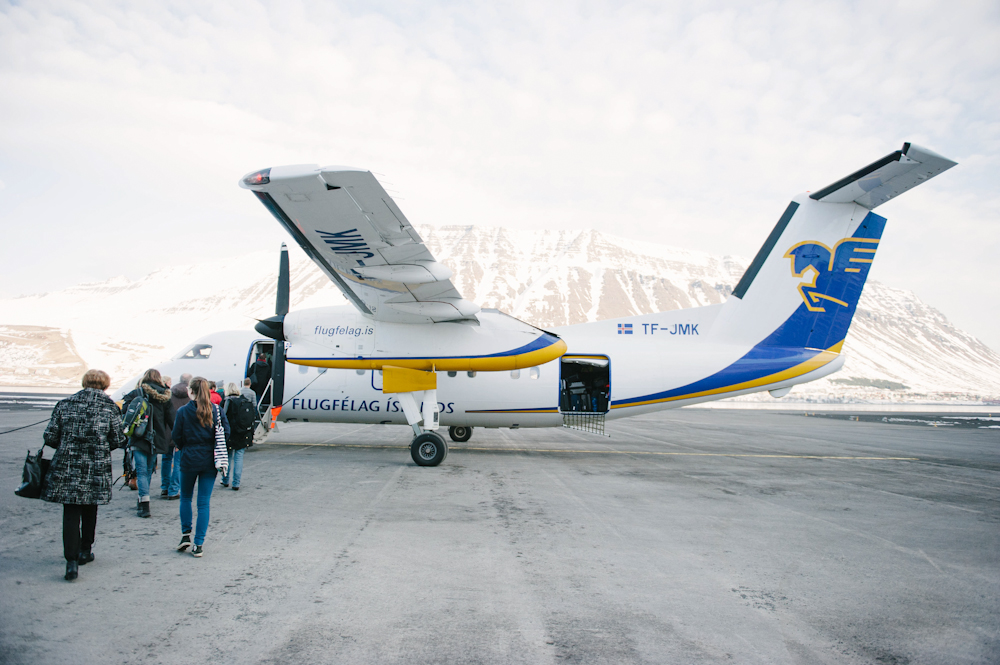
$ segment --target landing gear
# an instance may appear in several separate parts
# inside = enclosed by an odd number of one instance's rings
[[[414,462],[419,466],[437,466],[447,457],[448,451],[447,445],[443,437],[433,431],[426,431],[416,436],[411,443],[411,456]]]
[[[471,437],[473,428],[464,426],[453,426],[449,428],[449,435],[453,442],[467,442]]]

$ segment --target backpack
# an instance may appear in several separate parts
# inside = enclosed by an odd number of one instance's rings
[[[122,419],[125,436],[130,437],[135,436],[140,438],[144,437],[149,425],[150,414],[150,406],[148,401],[144,396],[141,388],[139,388],[137,396],[130,401],[123,415]]]
[[[249,400],[241,396],[232,398],[230,402],[231,405],[227,417],[229,420],[232,433],[239,435],[245,435],[252,432],[257,419],[256,408]]]

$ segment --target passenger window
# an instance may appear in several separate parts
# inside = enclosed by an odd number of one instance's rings
[[[457,372],[455,371],[448,371],[447,374],[449,377],[453,378],[457,376]]]
[[[538,367],[532,367],[530,370],[529,374],[529,378],[532,379],[538,379],[540,376],[540,371]]]
[[[212,349],[212,345],[200,344],[196,344],[179,356],[178,359],[182,358],[187,359],[207,359],[211,355]]]
[[[309,367],[300,365],[298,370],[300,374],[307,374],[309,370]]]
[[[466,373],[469,378],[473,378],[476,376],[477,372],[473,371],[470,371]]]
[[[520,376],[520,371],[518,370],[512,370],[510,373],[511,378],[514,379],[518,379]]]

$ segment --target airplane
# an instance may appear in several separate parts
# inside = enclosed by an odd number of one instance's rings
[[[243,379],[261,352],[272,358],[271,379],[261,401],[264,434],[284,421],[410,425],[412,429],[411,458],[419,466],[437,466],[447,457],[448,445],[438,430],[447,425],[451,441],[468,442],[474,428],[568,427],[603,435],[605,421],[762,391],[781,398],[795,386],[836,372],[844,365],[843,345],[887,221],[873,209],[956,165],[954,161],[907,142],[900,149],[821,190],[795,195],[727,300],[721,304],[579,324],[543,330],[494,309],[482,309],[461,297],[451,280],[452,271],[434,259],[406,217],[370,171],[342,166],[291,165],[248,173],[238,184],[253,193],[318,267],[339,287],[351,305],[289,311],[288,247],[282,244],[275,316],[256,323],[255,330],[208,334],[156,369],[175,377],[185,372],[210,378]]]

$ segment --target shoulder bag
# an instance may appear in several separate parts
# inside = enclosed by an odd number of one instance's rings
[[[213,413],[215,421],[215,435],[214,458],[216,468],[226,473],[228,469],[228,454],[225,436],[225,432],[221,422],[220,410],[218,406],[213,406]]]
[[[51,461],[43,458],[44,445],[35,456],[31,456],[30,449],[27,454],[22,473],[22,482],[18,489],[14,490],[16,495],[26,498],[40,498],[45,486],[45,477]]]

